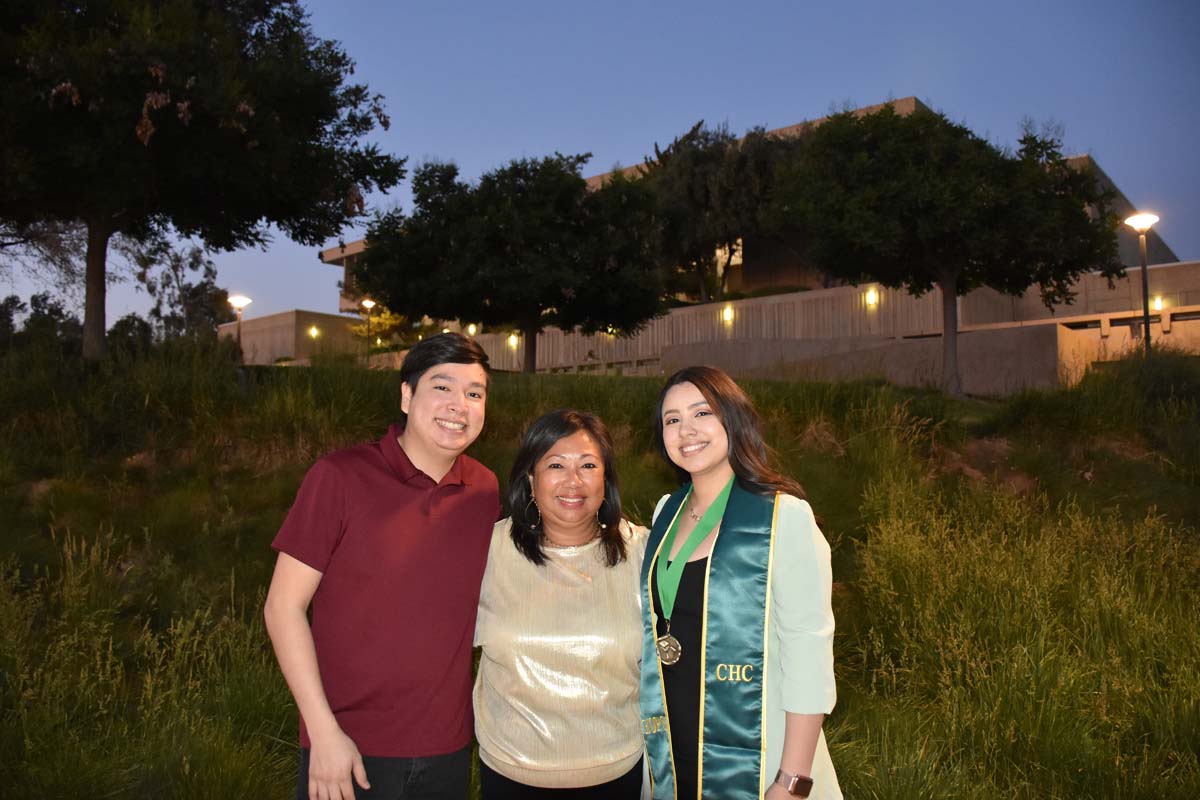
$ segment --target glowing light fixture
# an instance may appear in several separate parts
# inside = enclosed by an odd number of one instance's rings
[[[879,301],[879,296],[877,290],[873,287],[866,292],[865,299],[866,303],[869,307],[873,307],[877,305]]]
[[[1156,311],[1163,311],[1163,298],[1160,296],[1155,296],[1153,303],[1153,309]]]
[[[242,342],[241,333],[242,312],[245,307],[251,304],[252,300],[244,295],[239,294],[228,297],[228,302],[236,310],[236,341],[240,355]]]
[[[478,328],[476,324],[472,323],[468,325],[467,330],[468,336],[472,337],[476,335]]]
[[[1135,214],[1124,220],[1125,224],[1132,228],[1140,234],[1144,234],[1155,224],[1159,221],[1159,217],[1152,213],[1146,213],[1144,212]]]
[[[308,329],[308,335],[314,340],[320,336],[320,330],[315,324]]]
[[[361,305],[369,312],[377,305],[376,302],[368,298],[361,300]]]
[[[444,334],[450,332],[450,329],[448,327],[444,327],[441,332]]]
[[[1159,217],[1152,213],[1140,212],[1125,219],[1125,224],[1138,232],[1141,263],[1143,314],[1143,333],[1145,349],[1147,355],[1151,354],[1150,325],[1150,309],[1148,289],[1146,232],[1159,221]]]
[[[734,311],[732,305],[727,305],[724,309],[722,313],[722,318],[724,322],[729,323],[733,322],[734,316]]]
[[[519,342],[519,336],[515,333],[511,333],[507,340],[509,348],[514,350],[517,349]]]

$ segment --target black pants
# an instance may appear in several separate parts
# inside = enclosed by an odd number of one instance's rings
[[[469,790],[471,749],[468,747],[451,754],[419,758],[363,757],[364,766],[371,789],[364,790],[351,778],[356,800],[466,800]],[[302,748],[295,800],[309,800],[308,779],[310,751]]]
[[[510,780],[491,769],[484,763],[480,762],[481,793],[483,800],[639,800],[642,783],[642,762],[640,758],[636,765],[626,774],[612,781],[589,787],[555,789],[532,787]]]

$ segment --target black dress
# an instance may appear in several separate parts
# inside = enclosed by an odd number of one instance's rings
[[[675,769],[677,798],[697,798],[697,785],[699,749],[699,702],[701,687],[702,625],[704,602],[704,584],[708,558],[686,563],[679,585],[670,623],[670,633],[680,642],[682,653],[680,660],[673,665],[661,665]],[[656,637],[666,632],[655,569],[651,575],[654,609],[659,621]]]

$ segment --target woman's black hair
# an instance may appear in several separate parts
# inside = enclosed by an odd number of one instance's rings
[[[599,417],[590,413],[567,409],[549,412],[532,423],[525,431],[509,477],[505,500],[511,519],[511,537],[518,550],[535,565],[542,565],[546,562],[541,516],[533,502],[531,479],[535,466],[557,441],[580,431],[588,433],[598,444],[604,471],[604,499],[596,515],[603,526],[599,532],[607,566],[615,566],[626,558],[625,544],[620,528],[622,517],[620,496],[613,444],[607,428]]]
[[[666,394],[672,387],[684,383],[694,384],[722,423],[729,442],[728,459],[740,486],[747,491],[763,495],[771,495],[780,492],[804,499],[805,494],[800,484],[773,467],[771,453],[762,436],[760,418],[751,400],[730,376],[721,370],[710,366],[691,366],[680,370],[670,376],[659,394],[655,424],[658,450],[663,459],[674,469],[681,481],[690,480],[689,473],[674,463],[667,452],[663,439],[663,406]]]

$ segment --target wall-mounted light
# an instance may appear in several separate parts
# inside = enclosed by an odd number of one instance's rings
[[[1156,296],[1153,301],[1153,309],[1156,311],[1163,311],[1163,298],[1160,296]]]
[[[734,311],[732,305],[726,305],[722,313],[722,318],[725,323],[731,323],[734,318]]]
[[[450,331],[450,329],[448,327],[444,327],[441,332],[444,334],[449,333]]]
[[[319,337],[320,333],[319,329],[315,324],[308,329],[308,335],[314,340]]]
[[[866,292],[865,299],[867,306],[872,307],[876,306],[879,301],[879,296],[877,290],[873,287]]]
[[[472,323],[468,325],[467,330],[468,336],[474,337],[478,330],[477,324]]]
[[[517,349],[519,342],[519,338],[516,333],[512,333],[507,339],[508,346],[513,350]]]
[[[376,336],[375,342],[376,346],[381,346],[382,342],[381,338],[377,337]]]

